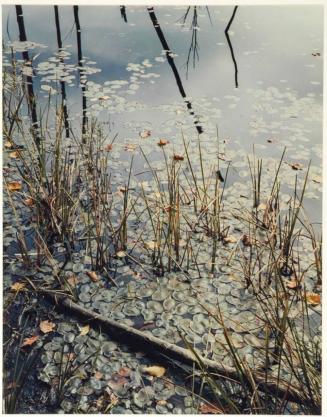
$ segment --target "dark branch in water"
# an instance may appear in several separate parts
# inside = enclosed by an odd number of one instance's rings
[[[225,30],[225,34],[228,44],[231,54],[234,66],[235,80],[235,87],[238,88],[238,69],[237,64],[234,53],[233,48],[228,32],[233,21],[237,10],[239,6],[235,6],[231,17]]]
[[[188,100],[186,100],[186,94],[182,84],[182,82],[173,58],[171,55],[171,51],[163,33],[156,17],[153,7],[148,7],[148,12],[154,27],[162,46],[166,53],[166,57],[175,77],[176,82],[180,93],[186,103],[188,109],[191,116],[195,118],[194,124],[199,134],[203,133],[203,128],[198,123],[197,118],[193,110],[191,102]]]
[[[69,136],[69,129],[68,114],[66,102],[67,102],[66,90],[64,81],[60,81],[61,89],[62,101],[62,105],[64,117],[64,123],[65,127],[66,137],[67,139]],[[57,37],[57,42],[59,51],[59,53],[62,48],[62,43],[61,34],[60,23],[58,6],[54,6],[55,18],[56,31]],[[59,56],[60,62],[64,62],[63,61],[62,57],[60,57]]]
[[[124,6],[120,6],[121,17],[123,18],[124,22],[126,22],[127,24],[128,20],[127,22],[126,7]]]
[[[73,6],[75,23],[77,39],[78,62],[79,70],[79,76],[82,92],[82,110],[83,114],[82,125],[82,130],[83,140],[86,133],[86,127],[88,122],[86,113],[87,111],[87,102],[85,94],[86,88],[86,83],[85,74],[83,74],[83,59],[81,41],[81,29],[79,19],[79,13],[78,15],[79,7],[77,6]]]
[[[27,94],[27,98],[30,115],[32,122],[32,130],[35,142],[38,148],[39,148],[41,140],[39,134],[39,125],[37,117],[36,104],[33,85],[33,79],[32,75],[27,75],[26,78]],[[19,38],[21,42],[26,42],[27,40],[22,7],[21,5],[16,5],[16,14],[19,31]],[[28,50],[21,52],[24,60],[24,64],[26,67],[30,67],[33,72],[32,62],[29,58]]]

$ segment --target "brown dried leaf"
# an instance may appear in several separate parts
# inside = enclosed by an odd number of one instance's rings
[[[126,252],[121,250],[120,252],[119,250],[116,254],[117,257],[122,258],[127,256]]]
[[[131,152],[136,151],[134,150],[138,147],[137,146],[136,144],[125,144],[124,146],[124,150],[127,151]]]
[[[104,148],[105,151],[110,152],[112,151],[113,147],[113,145],[111,144],[107,144]]]
[[[119,375],[123,377],[129,377],[131,373],[131,369],[127,367],[121,367],[119,371],[118,372]]]
[[[114,373],[111,378],[108,382],[108,386],[113,390],[118,390],[123,386],[128,383],[128,382],[127,378],[124,377],[119,375],[118,373]]]
[[[139,136],[144,139],[150,137],[151,135],[151,131],[149,130],[145,130],[141,132],[140,131]]]
[[[311,293],[307,293],[306,296],[306,300],[309,305],[317,305],[321,303],[321,296],[319,294]]]
[[[37,335],[33,336],[30,336],[32,337],[26,338],[24,339],[22,344],[21,347],[28,346],[29,346],[35,343],[39,338],[39,336]]]
[[[9,191],[20,191],[22,188],[22,184],[20,182],[16,181],[12,181],[7,184],[7,187]]]
[[[242,239],[241,239],[244,246],[248,246],[246,247],[252,246],[252,241],[248,235],[244,234],[242,237]]]
[[[55,327],[55,323],[48,321],[50,320],[40,321],[40,330],[44,333],[49,333],[53,331]]]
[[[29,197],[24,200],[23,201],[23,202],[25,205],[30,207],[35,205],[35,204],[34,200],[30,197]]]
[[[300,284],[296,279],[292,279],[286,283],[286,287],[290,289],[296,289],[301,286],[300,285]]]
[[[13,159],[17,159],[21,158],[21,153],[18,151],[14,151],[9,153],[9,157]]]
[[[169,141],[164,139],[160,139],[158,143],[157,141],[157,145],[160,147],[166,146],[166,145],[170,143]]]
[[[148,374],[155,377],[161,377],[165,374],[166,370],[164,367],[158,366],[149,366],[151,367],[147,367],[143,368],[143,371]]]
[[[7,141],[4,143],[4,147],[8,149],[12,148],[13,146],[13,144],[9,141]]]
[[[173,155],[173,160],[176,161],[183,161],[184,159],[184,157],[180,155],[176,154]]]
[[[293,170],[302,170],[303,168],[303,166],[299,163],[291,163],[290,165]]]
[[[103,377],[103,373],[102,373],[98,371],[96,371],[94,375],[94,379],[95,378],[99,380]]]
[[[96,272],[92,271],[86,271],[86,273],[93,282],[95,282],[99,281],[99,277],[97,276]]]

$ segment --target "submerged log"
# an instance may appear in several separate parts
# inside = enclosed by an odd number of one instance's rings
[[[89,321],[90,325],[95,325],[100,326],[105,330],[114,338],[121,341],[135,349],[142,350],[151,354],[158,354],[174,359],[191,366],[195,365],[202,375],[209,374],[213,377],[224,377],[241,384],[240,375],[235,368],[229,367],[217,362],[202,356],[200,352],[195,350],[195,354],[190,350],[179,346],[124,324],[115,321],[105,317],[76,303],[67,297],[53,293],[45,292],[46,297],[56,304],[56,306],[61,307],[78,316]],[[312,405],[311,401],[303,395],[300,387],[283,381],[279,381],[275,378],[270,376],[266,377],[266,372],[261,369],[251,370],[248,375],[245,373],[242,374],[243,382],[247,379],[248,386],[253,386],[253,381],[256,385],[256,390],[260,391],[279,398],[285,401],[289,401],[304,405]]]

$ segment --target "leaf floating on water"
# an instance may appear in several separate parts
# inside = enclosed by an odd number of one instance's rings
[[[121,367],[119,371],[118,372],[119,375],[123,377],[129,377],[131,374],[131,369],[127,367]]]
[[[147,241],[149,242],[145,242],[145,247],[148,249],[153,250],[157,248],[158,248],[158,243],[154,241]]]
[[[88,334],[90,330],[90,326],[88,325],[86,325],[82,327],[80,333],[81,336],[87,335]]]
[[[319,305],[321,302],[321,296],[319,294],[311,293],[307,293],[306,296],[306,300],[309,305]]]
[[[160,139],[158,143],[157,141],[157,145],[160,147],[162,147],[170,143],[169,141],[164,139]]]
[[[201,414],[223,414],[223,410],[222,410],[216,406],[215,405],[203,403],[200,407],[199,410]]]
[[[107,144],[104,148],[105,151],[110,152],[112,151],[113,147],[113,145],[111,144]]]
[[[33,336],[30,336],[32,337],[26,338],[24,339],[22,344],[21,347],[33,345],[39,338],[39,336],[37,335]]]
[[[15,181],[7,183],[7,187],[9,191],[20,191],[22,189],[22,185],[21,183],[17,181]]]
[[[319,184],[322,183],[322,180],[321,176],[316,175],[312,177],[312,181]]]
[[[40,326],[39,326],[42,333],[49,333],[53,331],[55,327],[55,323],[48,321],[50,320],[40,321]]]
[[[93,282],[95,282],[99,281],[99,277],[97,276],[96,272],[92,271],[86,271],[86,273]]]
[[[131,152],[136,151],[134,150],[138,147],[137,146],[136,144],[125,144],[124,146],[124,150],[127,151]]]
[[[320,57],[321,56],[320,52],[317,52],[310,54],[314,57]]]
[[[303,168],[303,166],[301,164],[297,163],[294,163],[290,164],[290,165],[293,170],[302,170]]]
[[[11,290],[14,291],[19,292],[26,287],[26,284],[25,283],[18,282],[14,283],[11,287]]]
[[[9,157],[13,159],[19,159],[21,157],[21,153],[18,151],[14,151],[9,153]]]
[[[286,287],[290,289],[296,289],[300,287],[300,283],[295,279],[293,279],[291,280],[286,283]]]
[[[106,101],[110,99],[110,97],[105,95],[106,96],[102,96],[97,99],[100,101]]]
[[[158,366],[149,366],[151,367],[147,367],[143,368],[143,371],[148,374],[155,377],[161,377],[165,374],[166,370],[164,367]]]
[[[225,243],[235,243],[239,240],[236,237],[232,236],[226,236],[226,238],[225,236],[223,240],[224,242]]]
[[[180,155],[176,154],[174,154],[173,157],[174,161],[183,161],[184,159],[184,157]]]
[[[149,130],[145,130],[141,132],[140,131],[139,136],[144,139],[150,137],[151,135],[151,131]]]

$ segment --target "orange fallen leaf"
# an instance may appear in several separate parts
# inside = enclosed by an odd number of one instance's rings
[[[214,405],[208,404],[203,403],[200,407],[199,409],[201,414],[223,414],[223,412],[221,409]]]
[[[95,282],[99,281],[99,277],[97,275],[94,271],[86,271],[86,273],[93,282]]]
[[[98,371],[96,371],[94,375],[95,378],[99,380],[103,377],[103,373],[102,373]]]
[[[22,185],[21,183],[17,181],[15,181],[7,183],[7,187],[9,191],[20,191],[22,189]]]
[[[300,283],[295,279],[293,279],[291,280],[286,283],[286,287],[290,289],[297,289],[300,285]]]
[[[151,367],[147,367],[143,368],[143,371],[148,374],[155,377],[161,377],[165,374],[166,370],[164,367],[158,366],[149,366]]]
[[[21,347],[28,346],[29,346],[35,343],[39,338],[39,336],[37,335],[33,336],[30,336],[32,337],[26,338],[24,339],[22,344]]]
[[[86,325],[82,327],[80,333],[81,336],[87,335],[88,334],[90,330],[90,326],[88,325]]]
[[[161,147],[162,147],[170,143],[169,141],[164,139],[160,139],[158,143],[156,144]]]
[[[319,294],[311,293],[307,293],[306,296],[306,300],[309,305],[317,305],[321,303],[321,296]]]
[[[23,289],[25,288],[26,284],[24,283],[17,282],[12,285],[11,286],[11,290],[14,291],[19,292]]]
[[[143,137],[143,139],[148,137],[151,136],[151,131],[149,130],[145,130],[141,132],[140,131],[139,135],[142,139]]]
[[[118,372],[119,375],[123,377],[129,377],[131,373],[131,369],[130,369],[126,367],[121,367]]]
[[[34,200],[30,197],[26,198],[28,199],[23,200],[23,202],[25,205],[30,207],[35,205],[35,204]]]
[[[174,154],[173,157],[174,161],[183,161],[184,159],[184,157],[180,155],[176,154]]]
[[[55,323],[48,321],[50,320],[40,321],[40,326],[39,326],[42,333],[49,333],[53,331],[55,327]]]
[[[19,159],[21,157],[21,153],[18,151],[14,151],[9,153],[9,157],[13,159]]]
[[[111,144],[107,144],[104,148],[104,150],[108,152],[112,151],[113,147],[113,145]]]
[[[225,243],[235,243],[239,240],[236,237],[232,236],[226,236],[226,238],[225,236],[223,240],[224,242]]]

